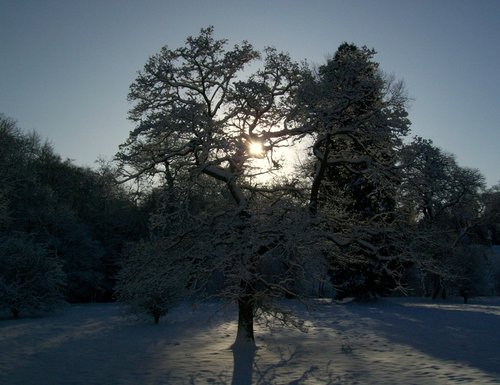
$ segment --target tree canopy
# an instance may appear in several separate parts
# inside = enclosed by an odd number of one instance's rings
[[[64,284],[57,288],[63,298],[70,301],[82,301],[111,300],[113,293],[117,264],[116,260],[124,244],[140,236],[145,226],[138,209],[123,188],[115,184],[114,179],[103,166],[99,171],[78,167],[60,158],[48,142],[43,142],[36,133],[24,133],[12,119],[0,115],[0,177],[2,181],[0,188],[0,238],[4,240],[6,245],[20,243],[24,238],[34,245],[23,249],[26,255],[17,257],[14,261],[20,261],[24,258],[47,259],[47,264],[41,261],[39,266],[53,266],[55,270],[62,268]],[[14,258],[4,254],[0,258]]]
[[[135,126],[119,149],[113,162],[100,161],[95,169],[79,167],[61,157],[34,133],[23,133],[13,120],[0,116],[0,265],[9,267],[0,270],[0,309],[17,316],[33,309],[45,309],[63,299],[74,302],[121,300],[136,312],[148,314],[157,322],[181,299],[221,298],[238,305],[237,343],[254,345],[253,323],[259,316],[302,327],[287,310],[285,298],[294,298],[304,302],[317,295],[371,299],[397,289],[431,294],[428,288],[447,288],[464,293],[494,293],[486,249],[498,240],[498,188],[484,192],[484,180],[479,171],[459,166],[453,157],[424,139],[405,140],[409,133],[408,98],[404,84],[380,70],[375,50],[344,42],[328,60],[314,70],[305,62],[294,61],[288,54],[270,46],[259,50],[246,41],[231,46],[226,39],[216,39],[214,28],[209,26],[177,48],[163,47],[147,61],[130,88],[128,98],[132,105],[128,116]],[[292,163],[293,153],[299,155],[299,167]]]
[[[186,212],[182,218],[199,223],[198,240],[205,247],[197,247],[197,268],[207,261],[218,260],[217,269],[204,269],[212,273],[217,270],[223,274],[225,288],[221,292],[239,304],[239,337],[253,342],[253,316],[269,302],[261,299],[303,295],[297,287],[290,284],[308,264],[320,270],[309,272],[311,277],[320,272],[324,255],[346,261],[361,250],[376,260],[382,257],[392,261],[388,245],[377,245],[373,224],[375,217],[395,208],[378,209],[366,215],[367,210],[384,204],[379,200],[385,190],[395,195],[396,151],[408,129],[408,123],[402,85],[384,77],[373,60],[374,51],[345,44],[340,47],[334,59],[322,66],[316,77],[306,66],[292,61],[288,55],[270,47],[259,53],[246,41],[227,50],[227,40],[215,40],[213,28],[201,29],[199,36],[187,38],[185,47],[176,49],[162,48],[160,53],[150,58],[130,88],[129,98],[134,104],[129,116],[137,125],[117,154],[124,180],[150,178],[164,188],[168,211],[156,216],[158,223],[163,223],[173,244],[181,244],[191,231],[182,226],[180,234],[176,229],[181,222],[169,222],[175,212]],[[311,138],[316,170],[310,185],[268,184],[264,186],[252,182],[252,160],[257,157],[268,157],[269,170],[280,166],[272,157],[279,146],[291,147],[294,142],[307,136]],[[325,197],[335,182],[339,192],[347,186],[366,186],[353,199],[372,199],[372,204],[357,202],[364,207],[354,209]],[[292,237],[293,222],[292,217],[304,227]],[[274,261],[276,274],[272,279],[268,278],[270,261]],[[171,246],[168,253],[182,253],[188,258],[185,251]],[[321,215],[317,212],[320,196],[324,203]],[[257,154],[251,150],[256,142],[262,145]],[[252,62],[254,72],[244,67]],[[192,206],[194,195],[200,205]],[[345,175],[341,182],[334,173]]]

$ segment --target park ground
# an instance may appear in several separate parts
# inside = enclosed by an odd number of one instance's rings
[[[151,320],[133,318],[118,304],[68,305],[54,314],[39,318],[0,321],[0,385],[98,385],[225,384],[239,385],[262,384],[340,384],[344,385],[391,384],[429,385],[438,384],[500,384],[500,297],[472,298],[468,304],[460,303],[460,299],[435,302],[420,298],[389,298],[370,303],[338,304],[328,300],[318,301],[312,313],[293,301],[284,302],[285,306],[292,307],[308,332],[291,328],[260,323],[256,327],[257,351],[230,349],[236,334],[236,308],[214,302],[201,304],[195,307],[186,303],[178,305],[156,326]]]

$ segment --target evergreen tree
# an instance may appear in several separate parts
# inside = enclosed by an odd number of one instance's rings
[[[338,49],[333,58],[319,68],[317,75],[302,92],[305,119],[314,125],[312,151],[315,159],[310,198],[310,211],[314,216],[319,212],[330,217],[329,229],[342,238],[337,243],[337,251],[331,255],[331,276],[339,297],[350,296],[365,297],[394,287],[398,284],[394,279],[399,269],[399,263],[396,257],[400,252],[401,242],[397,239],[396,198],[399,179],[397,164],[397,152],[409,128],[406,109],[407,100],[402,82],[396,82],[391,78],[384,76],[373,59],[376,52],[367,48],[344,43]]]

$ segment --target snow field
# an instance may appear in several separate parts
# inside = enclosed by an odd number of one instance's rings
[[[454,301],[434,303],[423,299],[399,298],[382,300],[376,303],[339,305],[326,302],[318,303],[317,309],[310,314],[293,301],[287,302],[305,322],[309,332],[275,326],[270,329],[260,324],[256,326],[257,351],[230,350],[236,334],[236,307],[225,308],[217,303],[205,303],[194,309],[188,304],[178,306],[156,326],[150,319],[140,320],[125,315],[124,308],[116,304],[72,305],[46,318],[0,321],[0,385],[75,385],[248,384],[338,384],[347,385],[384,384],[436,385],[447,384],[500,384],[500,298],[473,299],[467,306]]]

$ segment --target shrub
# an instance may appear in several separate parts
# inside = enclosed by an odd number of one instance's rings
[[[123,256],[117,282],[116,295],[118,300],[127,304],[132,312],[139,315],[145,314],[154,318],[155,324],[171,309],[181,297],[187,284],[187,269],[183,268],[182,258],[176,260],[171,253],[165,252],[161,242],[157,241],[143,241],[129,246]]]

